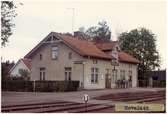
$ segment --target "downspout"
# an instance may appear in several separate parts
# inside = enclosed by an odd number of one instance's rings
[[[83,85],[82,83],[83,88],[81,89],[84,89],[84,62],[82,63],[83,65]]]

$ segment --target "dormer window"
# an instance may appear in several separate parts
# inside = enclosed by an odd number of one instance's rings
[[[58,46],[54,46],[53,48],[52,46],[52,59],[57,59],[58,57]]]

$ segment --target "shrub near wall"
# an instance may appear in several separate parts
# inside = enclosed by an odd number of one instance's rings
[[[33,86],[31,81],[17,80],[9,80],[7,81],[2,81],[2,91],[21,91],[19,92],[23,91],[22,92],[28,91],[32,91],[33,90]]]
[[[79,86],[79,81],[35,81],[35,91],[40,92],[46,92],[67,91],[77,91]],[[2,81],[2,91],[24,91],[22,92],[27,91],[31,91],[32,93],[34,86],[34,82],[32,81],[16,80],[10,80],[6,81]]]
[[[60,91],[77,91],[79,86],[79,81],[36,81],[35,84],[35,91],[43,92],[47,92]]]

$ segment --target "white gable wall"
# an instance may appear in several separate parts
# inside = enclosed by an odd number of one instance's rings
[[[17,61],[19,62],[17,63],[16,64],[12,70],[10,74],[12,76],[20,76],[19,71],[19,69],[25,69],[29,71],[29,70],[25,64],[21,61]]]

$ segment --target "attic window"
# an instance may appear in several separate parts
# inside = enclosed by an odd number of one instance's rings
[[[53,48],[52,46],[52,59],[57,59],[58,57],[58,46],[54,46]]]
[[[39,55],[40,59],[41,61],[42,59],[42,54]]]

